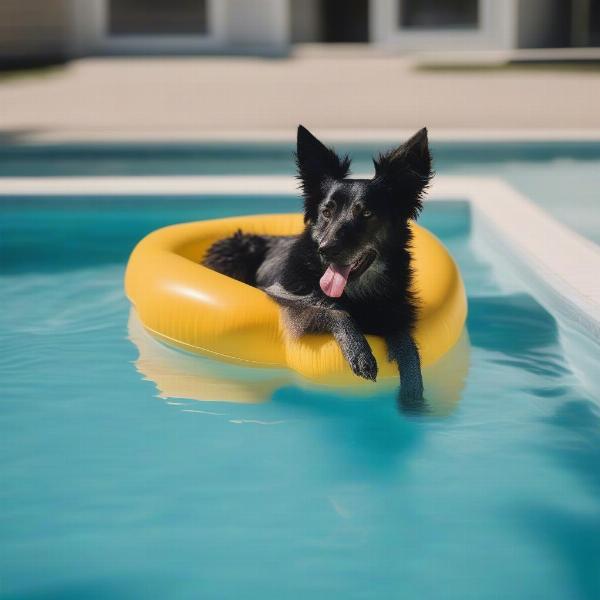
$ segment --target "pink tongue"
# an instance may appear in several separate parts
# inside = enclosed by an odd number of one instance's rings
[[[331,263],[323,275],[320,280],[320,287],[325,294],[330,297],[340,297],[342,294],[347,283],[347,279],[351,269],[351,266],[339,266]]]

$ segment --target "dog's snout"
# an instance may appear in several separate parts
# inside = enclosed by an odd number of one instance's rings
[[[321,242],[318,247],[318,251],[320,255],[324,258],[334,258],[339,251],[340,247],[339,242],[335,239],[328,239]]]

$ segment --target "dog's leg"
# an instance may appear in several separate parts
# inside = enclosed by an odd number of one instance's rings
[[[354,373],[359,376],[369,380],[376,381],[378,366],[367,340],[348,313],[338,310],[329,310],[327,317],[330,321],[330,329],[340,348]]]
[[[323,332],[332,334],[336,340],[344,356],[355,374],[366,379],[376,381],[378,366],[367,340],[354,321],[348,313],[333,306],[324,304],[323,300],[312,294],[303,296],[294,294],[275,284],[263,290],[280,304],[287,334],[296,337],[309,333]]]
[[[399,398],[400,407],[407,412],[424,412],[426,406],[423,397],[423,385],[419,352],[417,347],[411,335],[406,332],[386,336],[386,341],[388,349],[388,356],[390,360],[395,360],[399,366],[401,384]]]

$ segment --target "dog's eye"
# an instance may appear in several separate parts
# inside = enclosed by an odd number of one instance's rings
[[[322,215],[327,219],[331,217],[331,210],[328,208],[324,208],[322,211]]]
[[[372,216],[372,211],[371,211],[367,209],[363,211],[363,217],[368,218]]]

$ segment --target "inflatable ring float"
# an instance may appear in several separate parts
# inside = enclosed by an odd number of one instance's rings
[[[179,224],[156,230],[140,241],[130,256],[125,275],[126,293],[145,329],[161,341],[185,350],[232,362],[261,367],[287,367],[316,382],[332,385],[365,381],[353,374],[332,336],[325,334],[306,335],[295,341],[284,335],[277,304],[262,291],[200,265],[205,252],[216,240],[229,236],[239,229],[248,233],[278,235],[296,235],[304,228],[301,214],[284,214],[239,217]],[[419,316],[415,331],[415,340],[419,348],[423,366],[432,365],[457,343],[463,331],[467,310],[464,286],[458,268],[446,249],[435,236],[415,223],[410,223],[414,237],[412,246],[414,277],[413,288],[420,301]],[[379,367],[379,378],[397,377],[397,366],[387,360],[385,344],[381,337],[367,336]]]

